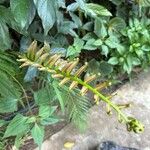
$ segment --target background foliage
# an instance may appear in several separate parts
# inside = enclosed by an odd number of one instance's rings
[[[73,60],[76,56],[80,58],[80,66],[87,62],[89,63],[89,68],[84,74],[88,75],[90,73],[101,74],[101,80],[115,78],[120,74],[130,74],[138,68],[146,69],[149,67],[150,59],[150,0],[63,0],[0,0],[0,86],[0,127],[2,127],[0,135],[6,139],[12,135],[16,137],[15,144],[18,148],[26,137],[24,133],[31,134],[36,144],[41,145],[44,135],[44,126],[56,123],[62,120],[60,116],[56,116],[58,109],[67,115],[67,119],[72,121],[76,124],[82,125],[86,120],[87,111],[90,106],[89,101],[84,97],[83,102],[77,92],[68,94],[67,85],[60,88],[56,80],[52,79],[49,73],[41,72],[35,67],[31,66],[22,69],[18,68],[20,64],[16,61],[18,59],[18,55],[22,55],[27,52],[29,46],[33,40],[38,41],[38,47],[44,46],[45,52],[52,54],[61,54],[63,59]],[[7,146],[7,139],[4,143],[0,144],[5,147]],[[71,101],[67,98],[71,96],[75,100]],[[34,113],[33,109],[36,109],[36,113]],[[32,47],[34,51],[34,45]]]

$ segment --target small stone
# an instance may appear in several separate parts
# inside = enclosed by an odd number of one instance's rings
[[[115,143],[111,141],[105,141],[107,142],[102,142],[97,148],[97,150],[139,150],[134,148],[124,147],[120,146]]]

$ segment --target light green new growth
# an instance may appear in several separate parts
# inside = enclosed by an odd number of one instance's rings
[[[37,52],[37,43],[35,40],[29,47],[26,55],[21,55],[19,61],[23,63],[20,67],[31,66],[37,67],[39,71],[45,71],[50,73],[53,78],[57,78],[61,80],[60,81],[59,85],[63,85],[69,82],[71,82],[70,87],[69,85],[69,90],[73,90],[77,85],[81,85],[82,86],[80,94],[83,96],[89,91],[91,91],[94,95],[95,102],[98,103],[99,99],[103,101],[110,107],[111,107],[117,112],[119,121],[122,122],[126,123],[128,131],[133,131],[137,133],[145,131],[144,130],[144,125],[134,118],[126,116],[121,110],[121,108],[117,105],[112,102],[109,97],[104,96],[103,94],[99,92],[102,86],[101,83],[99,86],[93,87],[89,84],[92,81],[96,78],[96,74],[88,77],[83,80],[80,79],[80,75],[85,71],[87,67],[87,63],[80,68],[75,72],[74,73],[74,68],[76,67],[79,61],[79,59],[73,60],[75,61],[65,61],[61,59],[61,55],[57,54],[51,56],[46,50],[45,46],[39,50]],[[108,82],[104,87],[108,86]]]

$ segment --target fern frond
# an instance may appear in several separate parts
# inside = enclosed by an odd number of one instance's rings
[[[16,66],[16,62],[11,58],[11,56],[3,52],[0,52],[0,72],[2,72],[6,74],[9,74],[14,75],[16,71],[16,67],[14,66]]]
[[[72,122],[81,130],[85,128],[87,123],[87,116],[89,109],[91,105],[89,99],[85,96],[81,96],[80,94],[80,90],[77,88],[76,88],[73,90],[69,91],[67,86],[64,86],[60,87],[58,81],[54,80],[53,83],[55,87],[57,87],[56,95],[61,94],[58,96],[61,96],[61,105],[65,106],[65,115],[66,113],[68,120]]]
[[[99,99],[105,102],[108,106],[112,108],[116,111],[120,119],[128,125],[126,126],[130,126],[132,131],[140,132],[144,130],[144,129],[143,125],[139,122],[137,121],[135,126],[135,120],[131,119],[124,114],[118,106],[111,101],[110,102],[110,97],[108,97],[102,94],[99,90],[99,89],[103,88],[100,85],[96,87],[91,86],[90,83],[91,82],[96,79],[96,75],[89,76],[83,80],[80,77],[80,76],[84,70],[85,71],[87,67],[87,63],[75,72],[74,71],[79,61],[79,59],[76,59],[72,61],[65,61],[65,64],[63,59],[61,59],[61,56],[56,54],[51,56],[51,55],[44,50],[42,50],[42,53],[37,50],[35,52],[34,46],[33,47],[34,50],[32,50],[32,46],[35,43],[32,43],[26,55],[21,55],[19,61],[23,63],[21,66],[21,67],[28,66],[33,66],[38,68],[39,70],[48,72],[53,76],[51,77],[55,77],[59,78],[60,82],[59,85],[63,85],[67,83],[70,83],[69,89],[71,90],[75,88],[74,87],[78,85],[82,86],[80,93],[83,97],[88,91],[91,91],[95,96],[94,95],[97,104]],[[102,86],[105,87],[108,85],[106,84]],[[58,62],[62,62],[62,63],[58,63]],[[109,82],[108,86],[110,84]],[[134,129],[132,128],[133,126],[134,128]],[[32,59],[35,58],[37,59]],[[136,125],[136,130],[135,128]]]
[[[17,68],[16,70],[16,63],[11,57],[9,54],[2,52],[0,52],[0,93],[1,97],[15,97],[15,98],[19,96],[20,94],[19,89],[15,83],[14,82],[12,77],[15,76]]]

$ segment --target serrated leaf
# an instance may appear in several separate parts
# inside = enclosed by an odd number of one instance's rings
[[[11,136],[15,136],[20,134],[24,134],[28,131],[30,126],[26,122],[28,118],[23,116],[24,115],[18,114],[18,116],[17,114],[9,124],[7,127],[6,132],[5,130],[4,138],[10,137]]]
[[[54,0],[43,0],[45,1],[41,0],[34,0],[34,2],[36,6],[38,13],[42,21],[42,23],[44,30],[45,35],[47,35],[48,31],[52,28],[56,20],[56,14],[55,9],[56,9],[55,5],[56,1]]]
[[[97,49],[97,45],[96,47],[93,43],[95,42],[95,39],[92,38],[88,40],[84,46],[84,49],[89,50],[93,50]]]
[[[95,19],[94,26],[94,33],[100,38],[105,38],[107,35],[107,30],[103,22],[99,19]]]
[[[108,74],[112,73],[113,69],[112,65],[111,65],[107,62],[100,62],[99,69],[100,69],[100,73],[105,76],[106,75],[110,75]]]
[[[67,50],[67,57],[75,55],[73,56],[75,56],[79,54],[83,48],[84,42],[82,39],[76,38],[74,40],[73,46],[69,46],[69,48]]]
[[[116,17],[112,19],[111,19],[108,24],[108,28],[109,32],[114,32],[119,31],[125,28],[126,27],[126,23],[125,22],[122,18]]]
[[[19,99],[21,94],[20,91],[20,90],[16,84],[4,73],[2,69],[0,69],[0,78],[1,76],[0,85],[1,89],[0,87],[0,93],[2,97],[1,100],[3,99],[7,100],[5,99],[12,99],[16,100],[14,99]],[[10,66],[9,70],[10,69],[9,71],[12,73],[14,71],[10,70],[12,69]],[[0,66],[1,68],[1,64]]]
[[[42,119],[40,123],[45,126],[48,125],[56,124],[56,123],[60,121],[60,119],[56,117],[52,116],[51,117],[44,119]]]
[[[81,51],[82,47],[83,49],[84,41],[82,39],[76,38],[74,40],[74,44],[73,45],[76,49],[77,50]]]
[[[108,37],[105,41],[105,44],[111,48],[116,48],[120,45],[119,41],[116,36],[110,35],[112,36]]]
[[[36,124],[35,124],[31,131],[31,134],[33,138],[35,143],[38,144],[39,147],[41,147],[44,137],[44,127],[40,125]]]
[[[78,53],[76,50],[73,46],[69,46],[67,50],[67,54],[66,57],[73,56],[77,53],[77,54],[81,52],[79,51]]]
[[[99,74],[98,73],[100,72],[99,67],[100,67],[100,63],[94,59],[90,60],[88,64],[88,68],[87,73]]]
[[[6,97],[8,98],[4,98],[0,99],[0,113],[7,113],[16,111],[18,107],[17,105],[18,99],[16,99],[12,97]]]
[[[138,2],[140,6],[145,7],[149,7],[150,5],[150,0],[139,0]]]
[[[97,37],[94,33],[90,32],[86,34],[82,39],[86,41],[88,41],[88,40],[97,38]]]
[[[47,118],[53,114],[57,107],[55,106],[51,106],[51,107],[47,105],[41,105],[39,109],[39,116],[43,118]]]
[[[8,20],[9,17],[8,13],[9,11],[9,9],[1,5],[0,6],[0,15],[1,21],[9,23],[8,22],[9,18]]]
[[[78,27],[78,28],[82,26],[82,23],[79,17],[73,13],[71,12],[69,13],[71,17],[74,22]]]
[[[90,13],[91,13],[96,16],[98,15],[99,16],[112,16],[112,14],[104,7],[100,5],[93,3],[90,3],[86,4],[86,5],[88,9],[86,10]]]
[[[84,24],[82,28],[85,30],[90,31],[92,31],[93,27],[93,22],[91,21],[92,22],[88,22]]]
[[[11,10],[17,23],[20,25],[21,29],[25,29],[24,28],[28,29],[29,26],[33,20],[35,15],[35,7],[33,3],[33,1],[27,0],[11,0],[10,3]]]
[[[78,37],[78,36],[74,30],[76,27],[77,29],[77,26],[74,22],[70,21],[62,21],[64,22],[60,25],[62,26],[59,26],[58,31],[59,33],[68,34],[72,35],[74,37]]]
[[[52,88],[46,89],[48,88],[43,88],[41,89],[36,92],[34,92],[34,98],[37,105],[48,105],[50,102],[51,99],[52,101],[54,94],[53,92],[54,92]]]

